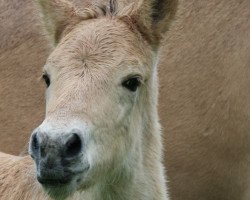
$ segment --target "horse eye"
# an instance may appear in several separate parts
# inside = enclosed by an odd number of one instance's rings
[[[50,85],[50,79],[48,75],[47,74],[43,74],[43,76],[42,76],[48,88]]]
[[[122,83],[122,86],[133,92],[135,92],[140,85],[141,83],[140,79],[137,75],[137,77],[132,77],[126,80]]]

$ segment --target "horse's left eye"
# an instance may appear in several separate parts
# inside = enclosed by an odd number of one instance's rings
[[[140,85],[141,85],[141,81],[139,77],[137,76],[133,77],[131,77],[123,82],[122,85],[124,87],[133,92],[135,92]]]
[[[48,88],[50,85],[50,79],[48,75],[47,74],[43,74],[43,76],[42,76]]]

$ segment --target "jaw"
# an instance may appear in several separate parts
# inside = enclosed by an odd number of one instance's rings
[[[71,184],[67,184],[63,185],[56,185],[52,186],[52,185],[43,186],[44,189],[51,198],[57,200],[64,200],[68,197],[75,192],[74,186],[73,188]]]
[[[75,193],[87,190],[89,187],[89,186],[86,179],[86,172],[79,174],[74,176],[70,182],[64,183],[53,181],[47,183],[43,183],[42,186],[45,192],[54,200],[64,200],[69,198],[70,200],[75,194]]]

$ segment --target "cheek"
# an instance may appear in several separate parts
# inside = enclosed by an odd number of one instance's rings
[[[87,113],[90,113],[91,117],[90,119],[97,128],[105,128],[112,129],[115,127],[123,126],[125,120],[130,117],[131,110],[133,106],[132,102],[124,99],[110,96],[102,96],[104,97],[99,96],[96,101],[91,101],[91,106],[87,107],[89,109]]]
[[[45,92],[45,99],[46,111],[47,114],[49,106],[51,99],[51,89],[49,88],[47,88]]]
[[[135,102],[134,103],[135,98],[130,96],[125,96],[125,95],[119,98],[118,107],[118,114],[117,119],[120,121],[126,120],[125,119],[130,117],[131,113],[133,107]]]
[[[103,113],[96,113],[96,119],[92,118],[93,129],[90,135],[87,149],[90,163],[94,165],[99,165],[105,163],[109,163],[119,159],[123,158],[131,148],[131,145],[133,145],[133,135],[130,134],[131,116],[131,112],[133,105],[126,102],[119,102],[119,104],[113,105],[103,104],[106,101],[102,101],[102,104],[103,105],[99,104],[102,108]]]
[[[124,126],[113,129],[100,128],[95,131],[91,133],[90,138],[87,145],[87,152],[86,150],[88,160],[92,168],[95,168],[99,166],[109,166],[116,162],[121,162],[127,154],[131,148],[131,141],[132,139],[128,133],[129,128],[125,125]]]
[[[118,105],[117,113],[116,114],[115,119],[116,119],[118,123],[121,123],[124,119],[126,115],[127,117],[128,108],[126,106],[122,105]]]

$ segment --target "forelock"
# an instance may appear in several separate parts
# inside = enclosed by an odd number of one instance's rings
[[[86,8],[78,13],[78,14],[82,19],[83,20],[93,19],[108,16],[115,16],[117,13],[117,0],[109,0],[109,1],[108,5],[102,4],[94,4],[91,6],[87,8]]]

